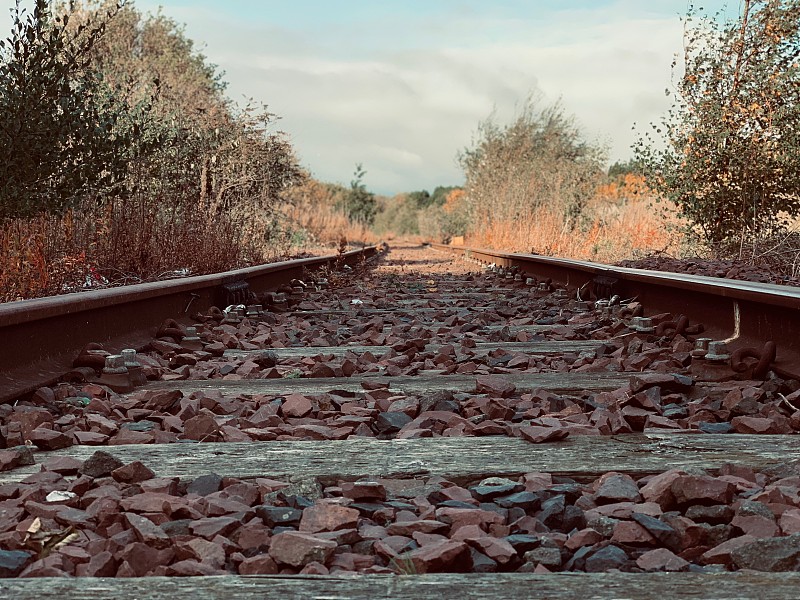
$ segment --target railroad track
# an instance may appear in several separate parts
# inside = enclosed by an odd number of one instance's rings
[[[5,395],[23,400],[0,406],[0,468],[0,589],[3,598],[128,598],[189,593],[205,597],[309,598],[537,597],[652,598],[660,594],[706,598],[796,597],[800,559],[800,468],[797,464],[800,390],[796,335],[800,297],[795,289],[689,278],[480,250],[440,247],[394,249],[378,263],[343,272],[333,267],[362,262],[355,252],[320,274],[307,271],[335,260],[272,267],[268,282],[247,274],[171,284],[174,294],[161,295],[156,286],[127,295],[139,305],[87,295],[80,311],[62,301],[33,301],[33,309],[0,307],[6,337],[33,350],[3,355]],[[81,364],[109,361],[106,374],[70,364],[78,344],[102,341],[114,352],[130,345],[142,350],[124,373],[117,358],[86,351]],[[262,294],[262,311],[216,313],[209,307],[284,284],[301,278],[283,292]],[[84,324],[72,341],[60,332]]]

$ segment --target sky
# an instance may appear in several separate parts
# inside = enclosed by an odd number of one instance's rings
[[[610,162],[630,159],[636,132],[662,117],[671,103],[664,90],[671,86],[671,60],[682,50],[682,16],[686,13],[690,0],[135,0],[134,5],[144,12],[159,10],[185,26],[185,33],[224,74],[230,98],[241,103],[248,98],[265,103],[280,119],[276,127],[288,135],[303,166],[319,179],[348,185],[358,162],[365,168],[364,184],[372,191],[386,195],[464,182],[456,155],[473,142],[479,123],[492,115],[499,124],[511,122],[527,98],[538,97],[542,107],[560,101],[568,114],[574,115],[587,139],[607,147]],[[726,17],[736,16],[740,0],[710,0],[701,4],[711,15],[721,9]],[[10,20],[3,14],[3,29],[8,32]],[[13,6],[14,0],[0,0],[0,5]]]

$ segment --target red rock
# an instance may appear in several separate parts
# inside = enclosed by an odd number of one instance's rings
[[[141,577],[146,575],[151,572],[157,567],[171,562],[175,554],[173,549],[169,548],[159,549],[155,549],[147,544],[139,542],[134,542],[126,546],[119,554],[119,558],[122,562],[116,576],[120,577],[120,571],[127,563],[127,567],[134,576]]]
[[[523,476],[523,480],[525,484],[525,491],[543,491],[553,486],[552,475],[548,473],[528,473]]]
[[[238,513],[252,514],[255,511],[249,505],[232,498],[207,497],[205,502],[206,506],[205,512],[207,516],[212,517]]]
[[[247,558],[239,565],[238,571],[240,575],[262,575],[275,574],[279,573],[279,568],[276,562],[267,554],[263,554]]]
[[[673,481],[670,488],[675,499],[678,504],[730,504],[733,499],[736,489],[734,484],[707,476],[683,475]]]
[[[195,538],[182,545],[183,549],[189,552],[193,558],[207,566],[218,570],[223,568],[226,562],[226,553],[224,547],[220,544],[200,538]]]
[[[10,470],[26,464],[31,464],[26,457],[30,452],[26,452],[21,449],[12,449],[8,450],[0,450],[0,471]]]
[[[312,367],[309,372],[309,377],[314,378],[328,378],[336,376],[336,372],[330,365],[323,362],[316,362]]]
[[[791,508],[782,513],[779,520],[780,528],[784,535],[791,535],[796,533],[800,533],[800,509],[796,508]]]
[[[248,442],[253,441],[253,438],[238,428],[227,425],[222,425],[220,428],[220,433],[222,441],[230,443],[233,442]]]
[[[78,566],[75,574],[79,577],[112,577],[116,574],[118,566],[114,557],[109,551],[103,551],[99,553],[92,555],[88,563]]]
[[[150,519],[134,513],[123,513],[123,516],[130,526],[139,541],[145,543],[154,548],[164,548],[170,545],[170,540],[168,535],[159,527],[154,524]]]
[[[15,407],[12,413],[5,420],[6,424],[18,423],[20,428],[23,439],[30,439],[31,432],[43,425],[53,423],[54,419],[53,415],[47,410],[43,408],[20,405]]]
[[[165,493],[150,492],[146,492],[121,499],[121,506],[123,510],[140,513],[146,513],[163,512],[169,515],[173,513],[178,508],[186,506],[187,502],[185,498],[173,496]]]
[[[83,464],[83,461],[67,456],[52,456],[42,463],[42,468],[46,470],[55,472],[64,475],[75,475]]]
[[[411,568],[409,572],[416,574],[443,572],[469,572],[472,568],[472,560],[469,547],[465,542],[449,540],[435,544],[431,544],[404,554],[395,559],[395,568],[402,572],[406,569],[405,565],[409,564]]]
[[[599,478],[595,484],[596,488],[594,499],[597,504],[604,504],[627,501],[633,502],[637,502],[641,500],[641,496],[637,485],[633,478],[624,474],[611,472],[605,474]]]
[[[145,408],[162,412],[167,412],[179,403],[180,399],[183,398],[183,393],[179,390],[166,391],[148,390],[144,390],[137,395],[143,403]]]
[[[330,564],[330,569],[332,573],[339,570],[352,572],[359,571],[372,567],[375,563],[375,557],[370,555],[366,555],[344,552],[335,555]]]
[[[414,539],[404,536],[387,536],[382,539],[375,541],[373,548],[375,554],[388,560],[394,558],[403,553],[413,548]]]
[[[689,562],[681,558],[666,548],[659,548],[647,552],[643,554],[637,559],[636,563],[638,567],[646,571],[682,571],[687,570],[689,566]]]
[[[611,541],[622,544],[643,545],[653,544],[656,540],[646,529],[637,523],[632,521],[620,521],[615,524]]]
[[[190,531],[195,535],[208,539],[212,539],[218,535],[226,537],[238,527],[241,525],[240,520],[235,518],[222,516],[216,517],[200,519],[193,521],[190,525]]]
[[[337,436],[332,428],[325,426],[305,424],[303,425],[299,425],[294,428],[293,434],[296,438],[315,440],[325,440],[336,439]]]
[[[675,497],[672,491],[672,484],[686,474],[683,470],[670,470],[652,477],[639,491],[645,500],[649,502],[654,502],[658,504],[665,510],[670,509],[675,503]]]
[[[229,573],[222,569],[217,569],[204,563],[189,559],[185,559],[174,563],[165,568],[163,573],[157,571],[152,574],[155,576],[174,576],[185,577],[229,575]]]
[[[421,520],[401,521],[390,524],[387,528],[388,534],[393,535],[411,537],[414,533],[419,532],[428,534],[433,533],[439,533],[449,529],[448,525],[439,521],[433,520],[419,519]]]
[[[109,438],[109,436],[95,432],[83,431],[73,431],[72,435],[76,442],[77,443],[83,445],[105,445]]]
[[[111,471],[111,476],[117,481],[125,483],[139,483],[154,478],[155,474],[149,468],[139,461],[135,461]]]
[[[297,394],[291,394],[286,396],[280,408],[280,412],[284,417],[291,418],[304,418],[312,412],[314,407],[311,401],[303,395]]]
[[[517,555],[516,550],[506,540],[488,536],[473,538],[469,538],[465,540],[468,545],[482,553],[501,565],[509,564]]]
[[[528,426],[520,426],[517,430],[521,438],[532,443],[538,443],[551,442],[564,439],[569,436],[569,432],[566,428],[554,427]]]
[[[358,481],[354,482],[344,482],[341,484],[342,496],[356,500],[363,500],[367,499],[381,501],[385,501],[387,496],[386,488],[378,482],[370,481]]]
[[[271,536],[271,529],[258,520],[253,520],[241,526],[233,535],[232,540],[244,551],[248,550],[268,547]]]
[[[735,549],[739,548],[755,541],[758,538],[748,535],[744,535],[726,541],[707,551],[701,557],[703,564],[722,564],[726,566],[731,566],[733,562],[731,554]]]
[[[118,425],[110,419],[99,414],[94,414],[90,413],[85,416],[87,425],[92,430],[107,435],[114,435],[119,429]]]
[[[116,435],[109,439],[108,445],[120,445],[143,444],[150,444],[154,443],[154,434],[152,433],[134,431],[127,429],[121,429]]]
[[[765,517],[757,515],[737,515],[732,520],[730,524],[742,530],[744,534],[750,535],[757,538],[767,538],[776,536],[778,533],[778,526],[774,521]]]
[[[311,562],[318,562],[325,564],[332,556],[337,546],[334,541],[325,540],[307,533],[297,532],[281,532],[273,537],[270,545],[269,552],[270,557],[278,563],[300,568]]]
[[[478,509],[467,509],[446,507],[436,509],[435,513],[437,520],[451,524],[451,531],[455,531],[461,527],[468,525],[477,525],[487,529],[492,524],[504,524],[504,517],[495,512]]]
[[[72,445],[72,437],[64,433],[50,429],[40,428],[36,428],[30,432],[29,437],[30,441],[40,449],[45,450],[55,450],[65,448]]]
[[[205,413],[201,413],[187,420],[184,424],[184,438],[200,441],[215,441],[219,431],[219,427],[215,419],[212,415]]]
[[[316,561],[312,561],[306,565],[302,568],[299,574],[302,575],[328,575],[329,571],[327,567]]]
[[[776,424],[772,419],[752,416],[739,416],[731,419],[731,424],[737,433],[750,434],[771,434],[784,433]]]
[[[314,505],[304,509],[299,527],[300,531],[312,533],[345,529],[356,528],[360,514],[357,509],[350,508],[329,502],[321,501]]]
[[[565,547],[570,550],[576,550],[581,547],[587,546],[591,546],[603,540],[603,536],[593,528],[585,528],[571,535],[565,543]]]
[[[500,376],[492,375],[486,375],[476,378],[476,392],[480,394],[488,394],[491,396],[504,398],[512,396],[516,390],[515,386],[507,380]]]

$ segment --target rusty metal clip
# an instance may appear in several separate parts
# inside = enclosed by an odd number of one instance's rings
[[[613,296],[619,280],[616,278],[604,276],[597,276],[592,279],[591,286],[591,292],[596,299],[603,298],[609,298]]]
[[[86,345],[72,363],[74,368],[87,367],[100,371],[104,368],[106,359],[110,354],[108,351],[104,350],[101,344],[92,342]]]
[[[749,368],[750,364],[746,359],[753,358],[758,361],[753,369],[753,377],[757,379],[765,379],[769,370],[771,363],[773,363],[776,357],[777,349],[775,342],[771,341],[767,341],[760,352],[757,348],[749,347],[740,348],[734,351],[731,356],[731,366],[734,371],[739,372],[744,372]]]
[[[173,319],[166,319],[159,328],[156,335],[157,338],[166,337],[172,338],[176,343],[180,343],[185,334],[180,325]]]

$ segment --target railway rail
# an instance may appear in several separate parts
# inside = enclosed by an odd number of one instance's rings
[[[51,299],[0,307],[3,340],[0,418],[0,526],[0,595],[10,598],[126,598],[172,594],[274,598],[626,597],[786,598],[796,596],[800,565],[800,357],[796,336],[800,298],[797,289],[641,271],[476,249],[434,245],[393,249],[372,265],[361,260],[376,249],[208,278],[81,295],[80,300]]]

